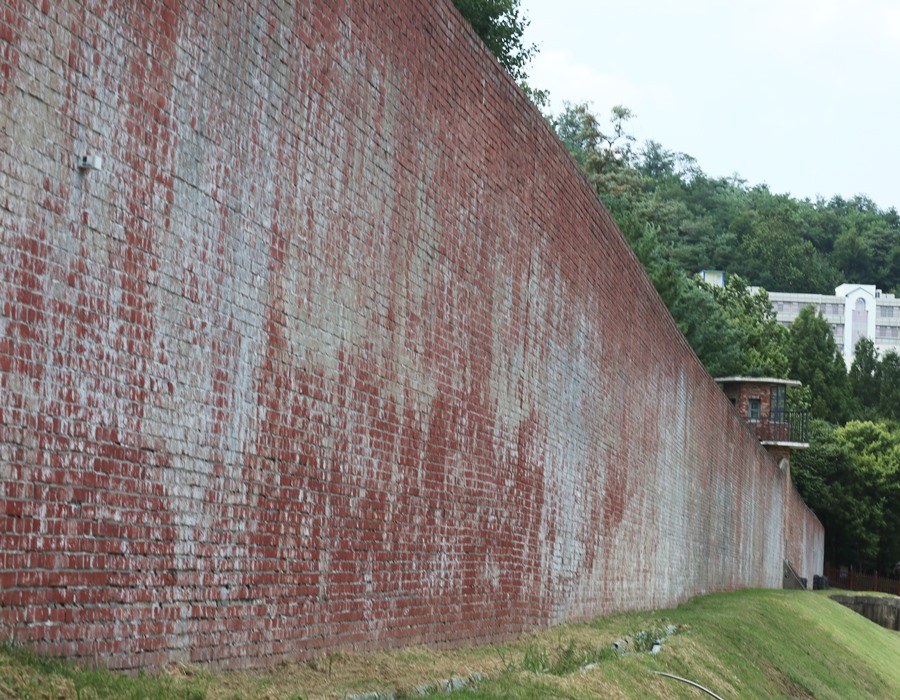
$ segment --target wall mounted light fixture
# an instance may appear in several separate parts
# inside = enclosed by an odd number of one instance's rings
[[[78,158],[78,168],[83,171],[92,170],[100,171],[102,168],[103,160],[101,156],[93,155],[83,155]]]

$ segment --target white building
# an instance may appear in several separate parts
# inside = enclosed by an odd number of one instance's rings
[[[796,293],[787,293],[767,291],[779,322],[788,327],[795,321],[803,307],[811,306],[830,323],[838,348],[842,353],[848,369],[853,362],[856,343],[862,336],[873,340],[880,357],[890,350],[900,353],[900,300],[893,295],[884,293],[873,285],[845,283],[836,288],[834,296]],[[755,292],[760,288],[750,287],[750,292]]]

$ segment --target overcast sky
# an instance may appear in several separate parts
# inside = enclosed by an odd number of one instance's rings
[[[588,102],[605,120],[612,105],[623,104],[636,113],[631,130],[640,143],[652,138],[668,149],[690,154],[709,176],[729,176],[736,172],[750,184],[767,183],[772,191],[802,198],[867,195],[883,209],[900,206],[900,0],[763,0],[736,2],[701,0],[621,0],[617,1],[521,0],[521,7],[531,22],[526,38],[540,49],[528,73],[533,87],[549,90],[554,114],[564,102]]]

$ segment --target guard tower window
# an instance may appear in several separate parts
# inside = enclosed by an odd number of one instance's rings
[[[760,421],[760,399],[756,398],[750,398],[749,401],[749,421]]]
[[[782,422],[786,408],[786,386],[782,385],[776,385],[771,387],[771,419],[775,422]]]

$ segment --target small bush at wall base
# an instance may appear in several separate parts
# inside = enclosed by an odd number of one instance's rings
[[[527,648],[524,655],[522,666],[525,670],[538,674],[544,673],[557,676],[563,676],[583,668],[591,664],[614,658],[617,654],[612,647],[594,647],[586,645],[579,646],[573,638],[564,647],[561,641],[554,650],[550,651],[536,645],[532,645]]]

